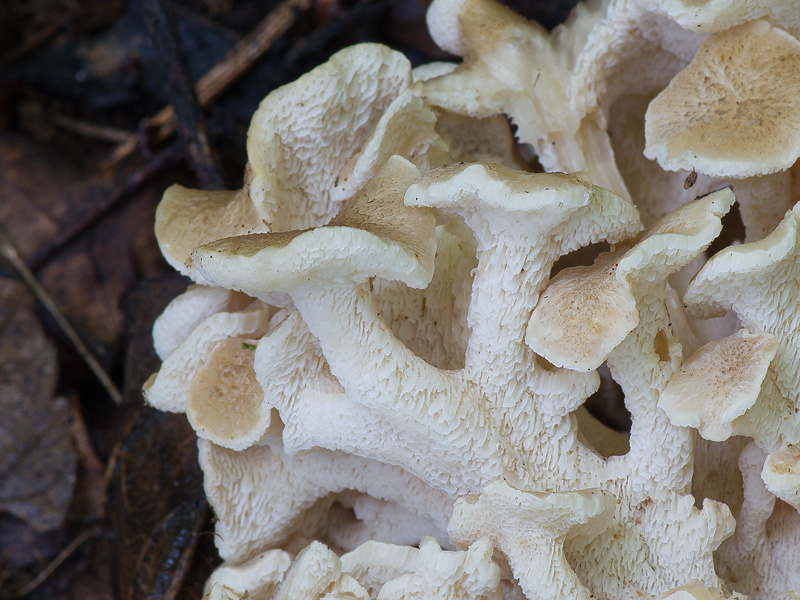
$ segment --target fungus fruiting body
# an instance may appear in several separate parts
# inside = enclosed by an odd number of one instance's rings
[[[377,44],[356,45],[263,100],[248,135],[249,162],[243,190],[211,193],[174,186],[165,193],[155,230],[167,260],[196,283],[166,309],[153,332],[162,367],[145,385],[145,398],[158,409],[185,413],[198,435],[207,496],[218,518],[215,540],[223,562],[207,583],[210,598],[295,599],[367,598],[753,600],[800,598],[800,261],[797,250],[800,231],[800,40],[800,3],[611,0],[582,3],[566,23],[550,33],[490,0],[434,0],[427,15],[432,37],[443,49],[464,58],[460,65],[437,63],[413,69],[403,55]],[[631,422],[629,431],[613,431],[586,402],[616,388]],[[744,232],[722,226],[740,215]]]

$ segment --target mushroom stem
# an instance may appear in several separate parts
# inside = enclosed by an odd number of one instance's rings
[[[467,218],[466,222],[474,230],[478,243],[478,265],[474,276],[468,321],[471,332],[466,351],[465,371],[469,380],[475,382],[490,396],[502,403],[504,399],[518,398],[537,370],[535,355],[525,344],[524,335],[528,319],[548,278],[550,267],[555,259],[550,252],[542,251],[540,244],[531,243],[532,251],[515,236],[496,231],[487,223],[480,222],[478,218]],[[496,365],[495,369],[485,370],[486,364]]]
[[[536,146],[540,162],[548,172],[560,171],[569,172],[589,171],[592,182],[599,187],[607,189],[631,202],[631,195],[616,163],[615,155],[608,132],[600,123],[597,116],[587,115],[582,121],[576,132],[555,132],[548,135],[546,140]]]
[[[743,503],[736,517],[736,527],[734,535],[722,545],[719,552],[722,566],[720,574],[723,578],[735,583],[737,588],[745,593],[752,593],[763,583],[764,575],[768,570],[768,541],[767,522],[773,513],[776,498],[765,486],[760,475],[766,455],[755,443],[750,442],[741,452],[738,463],[742,478],[743,496]]]
[[[199,446],[199,461],[205,473],[204,489],[218,519],[216,544],[223,559],[232,563],[240,563],[271,547],[281,544],[295,531],[315,535],[321,524],[314,520],[323,517],[333,499],[330,494],[348,490],[363,492],[375,498],[394,501],[400,506],[444,528],[452,508],[452,501],[439,490],[434,489],[399,467],[364,458],[318,448],[290,457],[278,446],[253,446],[242,451],[233,451],[200,439]],[[249,520],[253,513],[263,514],[255,523]]]
[[[517,452],[500,433],[501,429],[478,391],[457,373],[440,370],[414,354],[398,340],[378,312],[374,298],[366,284],[315,281],[313,285],[299,287],[292,291],[292,297],[309,329],[317,338],[333,373],[345,389],[348,398],[378,413],[426,450],[423,454],[433,457],[426,468],[436,472],[418,473],[423,479],[435,477],[448,493],[461,494],[476,490],[507,473]],[[446,473],[459,473],[457,478],[447,478]]]
[[[532,600],[543,600],[551,598],[568,598],[576,600],[589,600],[593,597],[570,566],[564,554],[564,542],[574,539],[582,539],[584,544],[605,530],[611,521],[614,510],[614,498],[610,493],[595,489],[576,492],[534,493],[517,491],[505,482],[496,482],[485,488],[479,497],[468,497],[457,500],[449,527],[451,537],[460,543],[470,543],[483,536],[489,536],[493,543],[506,557],[526,597]]]

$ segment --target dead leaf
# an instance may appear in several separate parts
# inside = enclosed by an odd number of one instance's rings
[[[118,597],[124,600],[147,598],[154,600],[170,600],[175,598],[190,564],[205,517],[206,507],[202,490],[202,474],[197,463],[196,437],[183,415],[167,414],[145,407],[119,450],[115,475],[111,482],[109,504],[114,532],[116,571]]]
[[[168,414],[142,406],[141,387],[147,377],[158,368],[159,362],[152,348],[151,323],[173,296],[184,288],[187,283],[182,278],[170,277],[163,280],[145,282],[126,296],[124,305],[129,343],[127,351],[125,375],[124,408],[133,422],[116,452],[116,466],[109,487],[108,509],[113,529],[115,570],[117,597],[123,600],[146,598],[153,600],[171,600],[175,598],[189,569],[206,516],[206,505],[202,488],[202,473],[197,462],[197,438],[183,415]]]
[[[110,351],[119,350],[124,329],[124,320],[120,306],[122,297],[143,277],[149,277],[171,271],[158,250],[153,228],[156,207],[161,197],[161,188],[151,184],[133,194],[130,199],[99,219],[95,224],[65,246],[37,271],[41,282],[71,320],[84,334],[84,338],[101,361]]]
[[[78,399],[75,395],[70,403],[71,415],[71,432],[77,455],[76,485],[69,513],[70,519],[85,521],[102,520],[105,514],[105,466],[96,453],[86,426]]]
[[[3,574],[11,574],[34,565],[40,565],[45,557],[54,557],[69,541],[68,537],[64,528],[54,530],[47,532],[37,532],[26,522],[3,512],[0,516],[0,589],[5,589],[2,583]]]
[[[193,498],[184,502],[165,518],[142,551],[132,595],[133,600],[163,600],[176,598],[181,589],[194,557],[200,531],[206,519],[206,507],[205,498],[200,490],[196,490]]]
[[[53,399],[57,379],[55,346],[45,335],[34,312],[33,299],[21,283],[7,279],[0,279],[0,413],[3,417],[0,421],[0,509],[28,522],[36,531],[45,531],[58,527],[63,523],[74,488],[76,457],[70,440],[69,409],[66,399]]]
[[[0,222],[25,260],[53,245],[53,241],[63,238],[82,223],[103,200],[113,181],[110,175],[94,175],[71,164],[51,146],[19,135],[0,133],[0,172],[4,173],[0,180]]]

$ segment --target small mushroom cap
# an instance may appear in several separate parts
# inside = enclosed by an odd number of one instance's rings
[[[605,254],[591,267],[578,267],[565,269],[556,276],[541,296],[540,301],[529,322],[526,334],[526,343],[536,352],[555,365],[578,371],[590,371],[596,369],[608,355],[635,327],[640,322],[635,299],[631,294],[629,285],[615,276],[620,256]]]
[[[779,346],[775,337],[768,334],[752,334],[742,328],[734,335],[706,344],[687,360],[670,380],[659,399],[659,406],[666,412],[673,424],[697,428],[703,438],[714,441],[726,441],[734,432],[732,422],[752,407],[758,398],[762,382]]]
[[[587,489],[579,491],[545,492],[528,492],[517,490],[501,480],[486,486],[479,496],[465,496],[456,501],[448,529],[453,540],[463,545],[488,535],[496,549],[505,554],[522,590],[528,598],[572,598],[587,600],[591,597],[566,560],[563,552],[565,541],[573,548],[580,548],[608,528],[613,518],[616,502],[614,495],[601,489]]]
[[[433,167],[450,162],[448,146],[436,130],[438,127],[437,116],[427,103],[410,89],[405,89],[389,106],[381,117],[374,130],[358,152],[337,176],[335,184],[331,189],[330,196],[338,205],[352,196],[367,183],[393,154],[406,158],[423,172]]]
[[[220,288],[198,285],[191,285],[184,293],[174,298],[155,321],[152,332],[155,350],[162,362],[188,337],[195,328],[207,318],[219,312],[236,312],[244,309],[252,302],[252,298]]]
[[[179,185],[173,185],[167,189],[156,211],[155,233],[162,253],[169,264],[182,274],[187,276],[200,283],[206,283],[193,264],[191,258],[192,251],[198,246],[221,238],[270,230],[261,221],[247,194],[247,189],[236,191],[209,191],[186,188]]]
[[[785,29],[796,37],[800,37],[800,3],[796,0],[676,0],[638,0],[637,4],[657,14],[662,13],[688,31],[698,33],[708,33],[726,30],[746,22],[762,18]]]
[[[593,266],[568,268],[561,272],[545,290],[530,319],[526,334],[526,342],[533,350],[553,364],[579,371],[589,371],[597,368],[639,323],[638,305],[631,286],[634,280],[646,281],[653,285],[686,264],[711,243],[721,230],[721,218],[729,209],[735,199],[730,189],[723,189],[696,200],[667,215],[657,223],[632,247],[599,257]]]
[[[800,447],[793,444],[788,444],[768,455],[762,471],[762,478],[768,489],[774,494],[800,511]]]
[[[500,585],[500,569],[492,559],[492,545],[487,538],[481,538],[464,551],[446,551],[441,548],[434,538],[427,536],[420,539],[419,548],[369,541],[341,557],[343,571],[357,579],[372,595],[385,600],[407,598],[437,598],[453,600],[500,600],[502,596]]]
[[[214,588],[226,589],[240,597],[246,594],[253,599],[266,598],[270,597],[291,566],[292,562],[292,555],[284,550],[274,549],[265,552],[244,563],[236,564],[224,563],[216,568],[205,584],[204,591],[208,594],[212,594],[211,600],[214,598],[213,593]]]
[[[544,537],[563,540],[578,536],[587,537],[601,533],[610,524],[616,502],[612,493],[599,489],[590,489],[579,491],[542,493],[520,491],[500,480],[485,487],[479,496],[464,496],[456,502],[450,526],[451,534],[457,541],[472,537],[466,530],[481,529],[479,522],[487,523],[494,520],[500,530],[513,524],[525,523]],[[470,516],[475,517],[470,525]]]
[[[341,562],[338,556],[324,544],[315,541],[298,554],[291,568],[275,594],[272,600],[319,600],[323,598],[342,600],[370,600],[369,595],[353,577],[342,573]]]
[[[800,235],[800,204],[788,212],[776,229],[766,237],[757,241],[726,248],[714,255],[698,273],[688,287],[684,300],[690,316],[697,318],[721,317],[726,311],[733,309],[749,329],[758,330],[764,326],[762,316],[770,314],[766,312],[769,296],[779,294],[784,286],[796,281],[794,271],[796,265]],[[785,303],[786,309],[791,310],[793,304]]]
[[[526,228],[545,230],[552,226],[554,221],[564,220],[569,211],[587,206],[594,197],[606,204],[606,211],[617,211],[621,221],[631,221],[623,201],[611,192],[592,185],[580,176],[561,173],[531,173],[496,164],[460,163],[435,169],[419,178],[408,190],[405,197],[405,203],[410,206],[427,206],[453,212],[486,209],[512,214],[515,220],[523,216],[535,216],[536,220],[525,221]]]
[[[238,450],[248,447],[259,440],[266,432],[273,420],[272,410],[264,400],[264,395],[254,373],[254,357],[257,340],[244,336],[238,336],[219,341],[206,357],[203,365],[194,375],[188,387],[186,399],[186,413],[188,420],[199,436],[231,449]]]
[[[324,225],[337,211],[341,205],[329,195],[340,171],[360,149],[373,131],[381,116],[397,95],[411,84],[411,64],[402,54],[380,44],[366,43],[352,46],[334,54],[328,61],[296,80],[270,93],[262,102],[252,119],[248,133],[247,148],[253,174],[249,194],[260,217],[268,223],[272,231],[287,231]]]
[[[723,32],[714,34],[704,41],[695,57],[649,105],[645,119],[646,157],[657,160],[663,168],[672,171],[693,169],[711,176],[742,178],[776,172],[792,167],[800,155],[800,41],[765,21],[753,21]]]
[[[362,282],[373,276],[402,281],[411,287],[425,287],[432,277],[435,252],[435,219],[429,211],[408,208],[403,205],[403,194],[411,182],[418,177],[418,170],[404,158],[393,156],[364,188],[345,205],[337,216],[326,226],[307,230],[244,236],[220,240],[196,249],[193,255],[196,264],[205,277],[223,287],[256,293],[270,291],[288,291],[312,281],[327,281],[346,278]]]
[[[216,313],[203,320],[178,346],[164,361],[159,371],[148,379],[142,388],[147,403],[160,410],[172,412],[185,412],[186,408],[187,391],[196,373],[205,365],[210,353],[219,342],[233,336],[259,338],[267,328],[271,312],[271,308],[261,302],[255,301],[243,311]]]

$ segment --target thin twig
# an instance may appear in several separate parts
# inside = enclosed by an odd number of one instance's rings
[[[123,143],[130,137],[131,133],[121,129],[105,126],[75,119],[61,114],[55,113],[50,116],[54,124],[74,133],[90,138],[115,143]]]
[[[165,75],[167,93],[170,105],[173,107],[178,134],[187,152],[188,161],[197,178],[201,188],[212,190],[223,189],[225,185],[221,173],[220,165],[210,143],[202,108],[199,102],[189,66],[188,57],[180,38],[177,19],[168,0],[141,0],[153,44]]]
[[[299,41],[284,57],[284,63],[292,65],[302,58],[320,50],[336,36],[347,30],[357,30],[362,23],[371,19],[375,16],[396,4],[398,0],[359,0],[356,4],[344,10],[332,19],[323,27],[317,29]]]
[[[114,186],[111,190],[101,193],[102,201],[96,203],[79,219],[63,228],[46,243],[41,245],[26,261],[31,269],[37,269],[47,262],[54,252],[74,239],[104,216],[114,207],[127,198],[142,185],[169,167],[182,159],[184,155],[183,149],[177,144],[173,144],[157,152],[143,165],[137,168],[119,184]]]
[[[13,243],[0,227],[0,255],[6,258],[19,273],[25,282],[53,317],[72,343],[81,357],[92,371],[113,401],[117,404],[121,404],[122,396],[118,389],[99,363],[89,350],[60,310],[52,298],[41,285],[22,259]]]
[[[274,41],[286,32],[294,23],[298,14],[307,11],[311,4],[311,0],[285,0],[233,47],[220,61],[196,82],[196,92],[200,105],[206,107],[243,74],[270,48]],[[147,127],[155,128],[154,141],[158,143],[165,140],[176,131],[175,115],[171,106],[166,106],[153,117],[145,121]],[[132,134],[128,139],[117,147],[104,166],[113,166],[137,150],[138,135]]]
[[[22,588],[13,593],[10,597],[14,600],[21,598],[34,590],[50,577],[55,570],[87,540],[97,531],[100,525],[96,524],[91,527],[75,538],[44,570],[34,579]]]
[[[40,46],[57,33],[69,23],[71,17],[67,14],[56,20],[31,36],[22,44],[0,56],[0,65],[7,65],[20,59]]]

